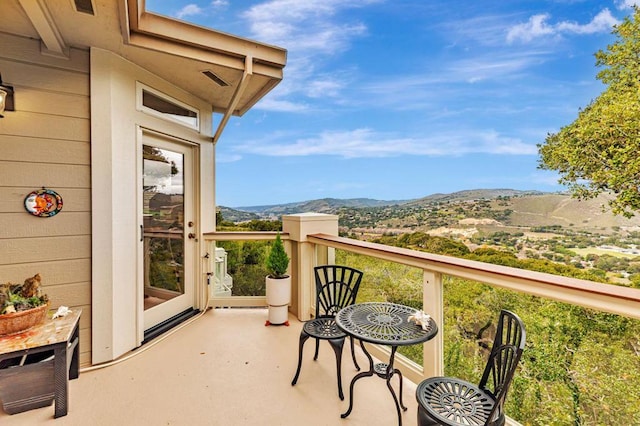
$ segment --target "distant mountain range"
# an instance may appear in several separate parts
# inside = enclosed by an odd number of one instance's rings
[[[527,191],[508,189],[476,189],[460,191],[448,194],[437,193],[417,199],[401,200],[379,200],[367,198],[340,199],[332,198],[327,198],[282,204],[238,207],[234,208],[220,206],[220,211],[226,220],[237,222],[259,219],[275,219],[283,215],[310,212],[333,214],[342,208],[368,208],[394,206],[413,207],[424,206],[439,202],[457,201],[488,200],[500,197],[517,197],[531,195],[541,195],[545,192],[531,190]]]

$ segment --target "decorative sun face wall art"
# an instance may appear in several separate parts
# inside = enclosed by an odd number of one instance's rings
[[[63,206],[63,201],[61,196],[56,191],[43,188],[39,190],[33,191],[25,197],[24,204],[26,211],[35,216],[44,218],[51,217],[60,212]]]

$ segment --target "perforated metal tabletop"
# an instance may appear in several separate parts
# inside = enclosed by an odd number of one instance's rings
[[[437,334],[437,326],[432,317],[425,329],[408,318],[419,311],[408,306],[384,302],[370,302],[351,305],[344,308],[337,314],[336,319],[337,324],[342,330],[358,339],[371,343],[393,346],[411,345],[427,341]]]

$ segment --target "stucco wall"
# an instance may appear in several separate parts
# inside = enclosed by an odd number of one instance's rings
[[[16,112],[6,112],[5,117],[0,119],[0,282],[21,282],[28,277],[40,272],[45,292],[51,300],[53,309],[63,304],[72,308],[82,308],[80,358],[82,366],[90,364],[91,332],[91,259],[90,141],[89,52],[73,49],[69,60],[41,55],[39,41],[4,34],[0,34],[0,72],[5,83],[14,86]],[[64,207],[60,213],[50,218],[40,218],[29,215],[24,209],[23,201],[26,194],[43,187],[55,190],[63,197]]]

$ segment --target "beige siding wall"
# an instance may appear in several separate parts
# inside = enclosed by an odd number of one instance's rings
[[[81,365],[90,365],[91,331],[91,205],[89,62],[89,52],[72,49],[70,61],[41,55],[39,42],[29,39],[0,34],[0,72],[5,83],[14,86],[16,112],[8,112],[0,121],[0,282],[21,282],[28,277],[40,272],[45,292],[51,300],[53,309],[62,305],[83,309],[80,328],[81,338]],[[45,186],[59,193],[64,199],[63,211],[50,218],[37,218],[25,212],[23,202],[27,193]]]

